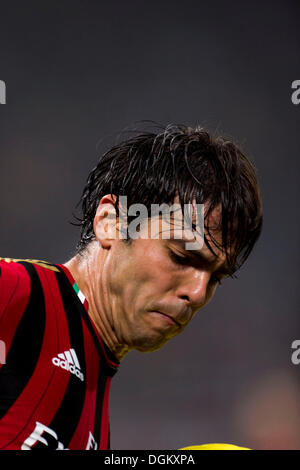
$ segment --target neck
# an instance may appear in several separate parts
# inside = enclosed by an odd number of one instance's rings
[[[104,266],[104,259],[101,260],[89,253],[85,256],[77,255],[63,264],[71,273],[78,287],[88,302],[88,313],[96,328],[101,338],[119,361],[123,359],[130,349],[127,345],[120,343],[117,337],[114,327],[111,322],[112,316],[111,312],[112,306],[109,301],[109,293],[105,283],[105,269],[99,269],[99,266]],[[98,258],[103,258],[100,254]]]

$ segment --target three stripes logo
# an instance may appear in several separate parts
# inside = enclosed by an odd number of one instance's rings
[[[84,380],[84,376],[81,370],[80,366],[75,350],[72,348],[63,353],[59,353],[56,357],[52,358],[52,363],[56,366],[71,372],[73,374],[77,377],[82,381]]]

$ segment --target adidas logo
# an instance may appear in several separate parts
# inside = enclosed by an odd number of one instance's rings
[[[84,380],[84,376],[81,370],[80,366],[75,350],[72,348],[63,353],[59,353],[56,357],[52,358],[52,363],[56,366],[71,372],[71,373],[75,375],[82,381]]]

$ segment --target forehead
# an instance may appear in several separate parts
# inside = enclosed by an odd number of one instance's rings
[[[191,208],[187,225],[185,222],[183,214],[179,204],[178,204],[174,211],[168,213],[166,218],[166,214],[155,215],[143,220],[139,230],[138,236],[130,237],[134,239],[142,239],[165,240],[171,243],[176,243],[178,247],[194,254],[198,251],[205,253],[212,259],[219,258],[223,258],[224,254],[222,248],[222,234],[220,220],[220,207],[215,208],[208,216],[204,226],[204,213],[205,209],[203,206],[201,215],[203,224],[199,223],[199,214],[196,213],[196,208]],[[206,241],[214,247],[213,254],[208,247]]]
[[[208,238],[212,235],[214,239],[221,238],[221,207],[219,206],[208,212],[205,204],[197,204],[194,202],[182,206],[176,198],[173,204],[152,204],[150,212],[144,205],[134,204],[134,208],[128,210],[128,215],[136,217],[127,225],[129,238],[133,239],[142,238],[165,239],[183,239],[190,241],[196,238],[198,242],[202,238],[203,245],[204,235]]]
[[[201,210],[202,210],[203,214],[206,218],[206,221],[212,229],[216,230],[220,229],[221,225],[222,215],[222,204],[220,203],[215,206],[212,210],[210,210],[208,215],[209,203],[207,201],[202,204],[198,204],[195,199],[190,203],[188,205],[188,211],[192,216],[192,223],[195,224],[197,223],[197,213],[199,213],[200,206],[202,206]],[[173,204],[180,206],[180,201],[178,196],[176,196]]]
[[[183,239],[187,241],[192,239],[196,232],[203,237],[205,233],[206,240],[215,240],[219,246],[221,245],[222,237],[222,210],[221,203],[208,212],[208,204],[198,204],[194,201],[190,204],[186,204],[182,211],[182,208],[177,198],[171,206],[166,205],[166,212],[157,216],[151,217],[151,223],[158,231],[159,238],[168,238],[168,235],[165,236],[164,230],[171,233],[171,238]]]
[[[186,242],[186,249],[195,251],[197,244],[197,249],[204,251],[208,250],[213,256],[223,256],[222,245],[222,205],[218,204],[215,208],[211,209],[209,203],[199,204],[194,200],[188,204],[181,205],[178,195],[172,203],[151,204],[151,210],[140,204],[135,204],[129,208],[127,214],[135,219],[129,219],[126,228],[123,226],[119,233],[127,234],[125,237],[133,240],[140,239],[155,239],[182,240]]]

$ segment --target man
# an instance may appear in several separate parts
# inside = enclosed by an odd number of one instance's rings
[[[145,132],[125,140],[108,151],[89,175],[82,197],[81,235],[75,256],[64,264],[54,265],[44,261],[3,259],[0,263],[0,339],[6,344],[7,356],[0,372],[0,448],[5,449],[108,449],[110,444],[108,407],[110,383],[123,357],[132,349],[146,352],[157,350],[167,341],[181,332],[197,312],[209,302],[224,277],[232,276],[246,260],[259,236],[262,225],[261,199],[254,167],[235,144],[221,137],[213,137],[202,129],[183,126],[168,126],[159,133]],[[189,216],[179,220],[174,210],[165,225],[165,217],[159,214],[156,231],[152,232],[153,218],[149,216],[132,231],[133,213],[130,209],[136,204],[149,211],[154,206],[179,207],[183,215],[186,207],[190,208]],[[202,208],[203,231],[199,230],[198,207]],[[180,228],[186,218],[190,225],[178,235],[178,219]],[[201,233],[203,237],[195,250],[193,243]]]

